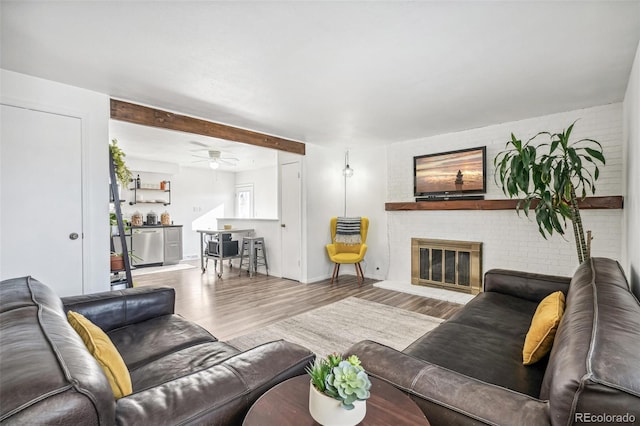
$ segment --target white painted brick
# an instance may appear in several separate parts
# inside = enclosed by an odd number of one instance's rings
[[[388,280],[410,280],[410,239],[414,237],[483,241],[483,271],[493,268],[505,268],[552,274],[571,275],[577,266],[577,257],[570,221],[564,239],[557,234],[545,240],[538,232],[534,214],[528,220],[521,211],[520,217],[513,211],[402,211],[386,213],[390,254]],[[622,195],[622,104],[612,104],[485,127],[394,144],[387,147],[387,201],[413,201],[413,160],[414,156],[479,146],[487,146],[487,199],[507,198],[493,180],[493,159],[504,147],[512,132],[524,141],[542,130],[559,132],[580,117],[572,132],[572,139],[589,138],[599,141],[603,146],[607,164],[601,168],[600,178],[596,183],[596,195]],[[622,247],[622,210],[584,210],[582,216],[585,228],[593,230],[592,255],[620,259]]]

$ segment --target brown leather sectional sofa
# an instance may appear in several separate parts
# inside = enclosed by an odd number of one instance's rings
[[[74,425],[182,425],[193,424],[226,425],[240,424],[250,406],[259,396],[279,382],[304,373],[304,369],[316,356],[301,346],[283,341],[272,342],[244,352],[218,340],[203,328],[174,314],[174,290],[169,288],[139,288],[59,299],[51,289],[30,277],[24,277],[0,282],[0,421],[4,424],[30,425],[49,424]],[[129,369],[133,386],[133,393],[116,401],[105,375],[80,338],[67,321],[66,310],[78,311],[105,331],[118,349]]]
[[[367,372],[405,391],[421,408],[432,425],[546,425],[591,424],[640,424],[640,305],[631,292],[620,265],[611,259],[593,258],[579,266],[572,279],[505,270],[491,270],[485,274],[484,290],[453,317],[400,352],[372,341],[363,341],[350,348],[348,352],[358,354]],[[566,310],[558,328],[551,353],[541,361],[531,366],[522,366],[522,351],[524,340],[537,305],[547,295],[559,289],[566,294]]]

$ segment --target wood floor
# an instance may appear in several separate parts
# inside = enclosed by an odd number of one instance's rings
[[[293,281],[259,274],[251,278],[244,274],[239,278],[236,268],[229,273],[228,269],[220,280],[212,270],[202,274],[200,267],[191,269],[144,275],[133,278],[136,286],[170,286],[176,290],[176,313],[203,326],[220,340],[226,340],[249,332],[277,321],[326,305],[348,297],[356,297],[432,316],[447,319],[462,307],[457,304],[373,287],[374,280],[366,279],[360,287],[354,275],[341,275],[337,284],[331,285],[329,280],[310,284],[303,284]]]

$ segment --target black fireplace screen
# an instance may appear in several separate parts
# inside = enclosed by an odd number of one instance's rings
[[[442,282],[453,285],[470,286],[471,260],[470,252],[466,251],[446,250],[440,249],[420,248],[420,264],[419,275],[421,280],[428,280],[436,282]]]

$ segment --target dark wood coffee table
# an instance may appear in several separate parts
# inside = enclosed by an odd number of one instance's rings
[[[243,423],[244,426],[294,426],[317,425],[309,413],[308,405],[310,379],[308,375],[301,375],[280,383],[261,396],[250,409]],[[359,425],[429,426],[429,422],[415,402],[402,392],[384,381],[370,377],[372,385],[370,392],[371,396],[367,401],[366,417]]]

